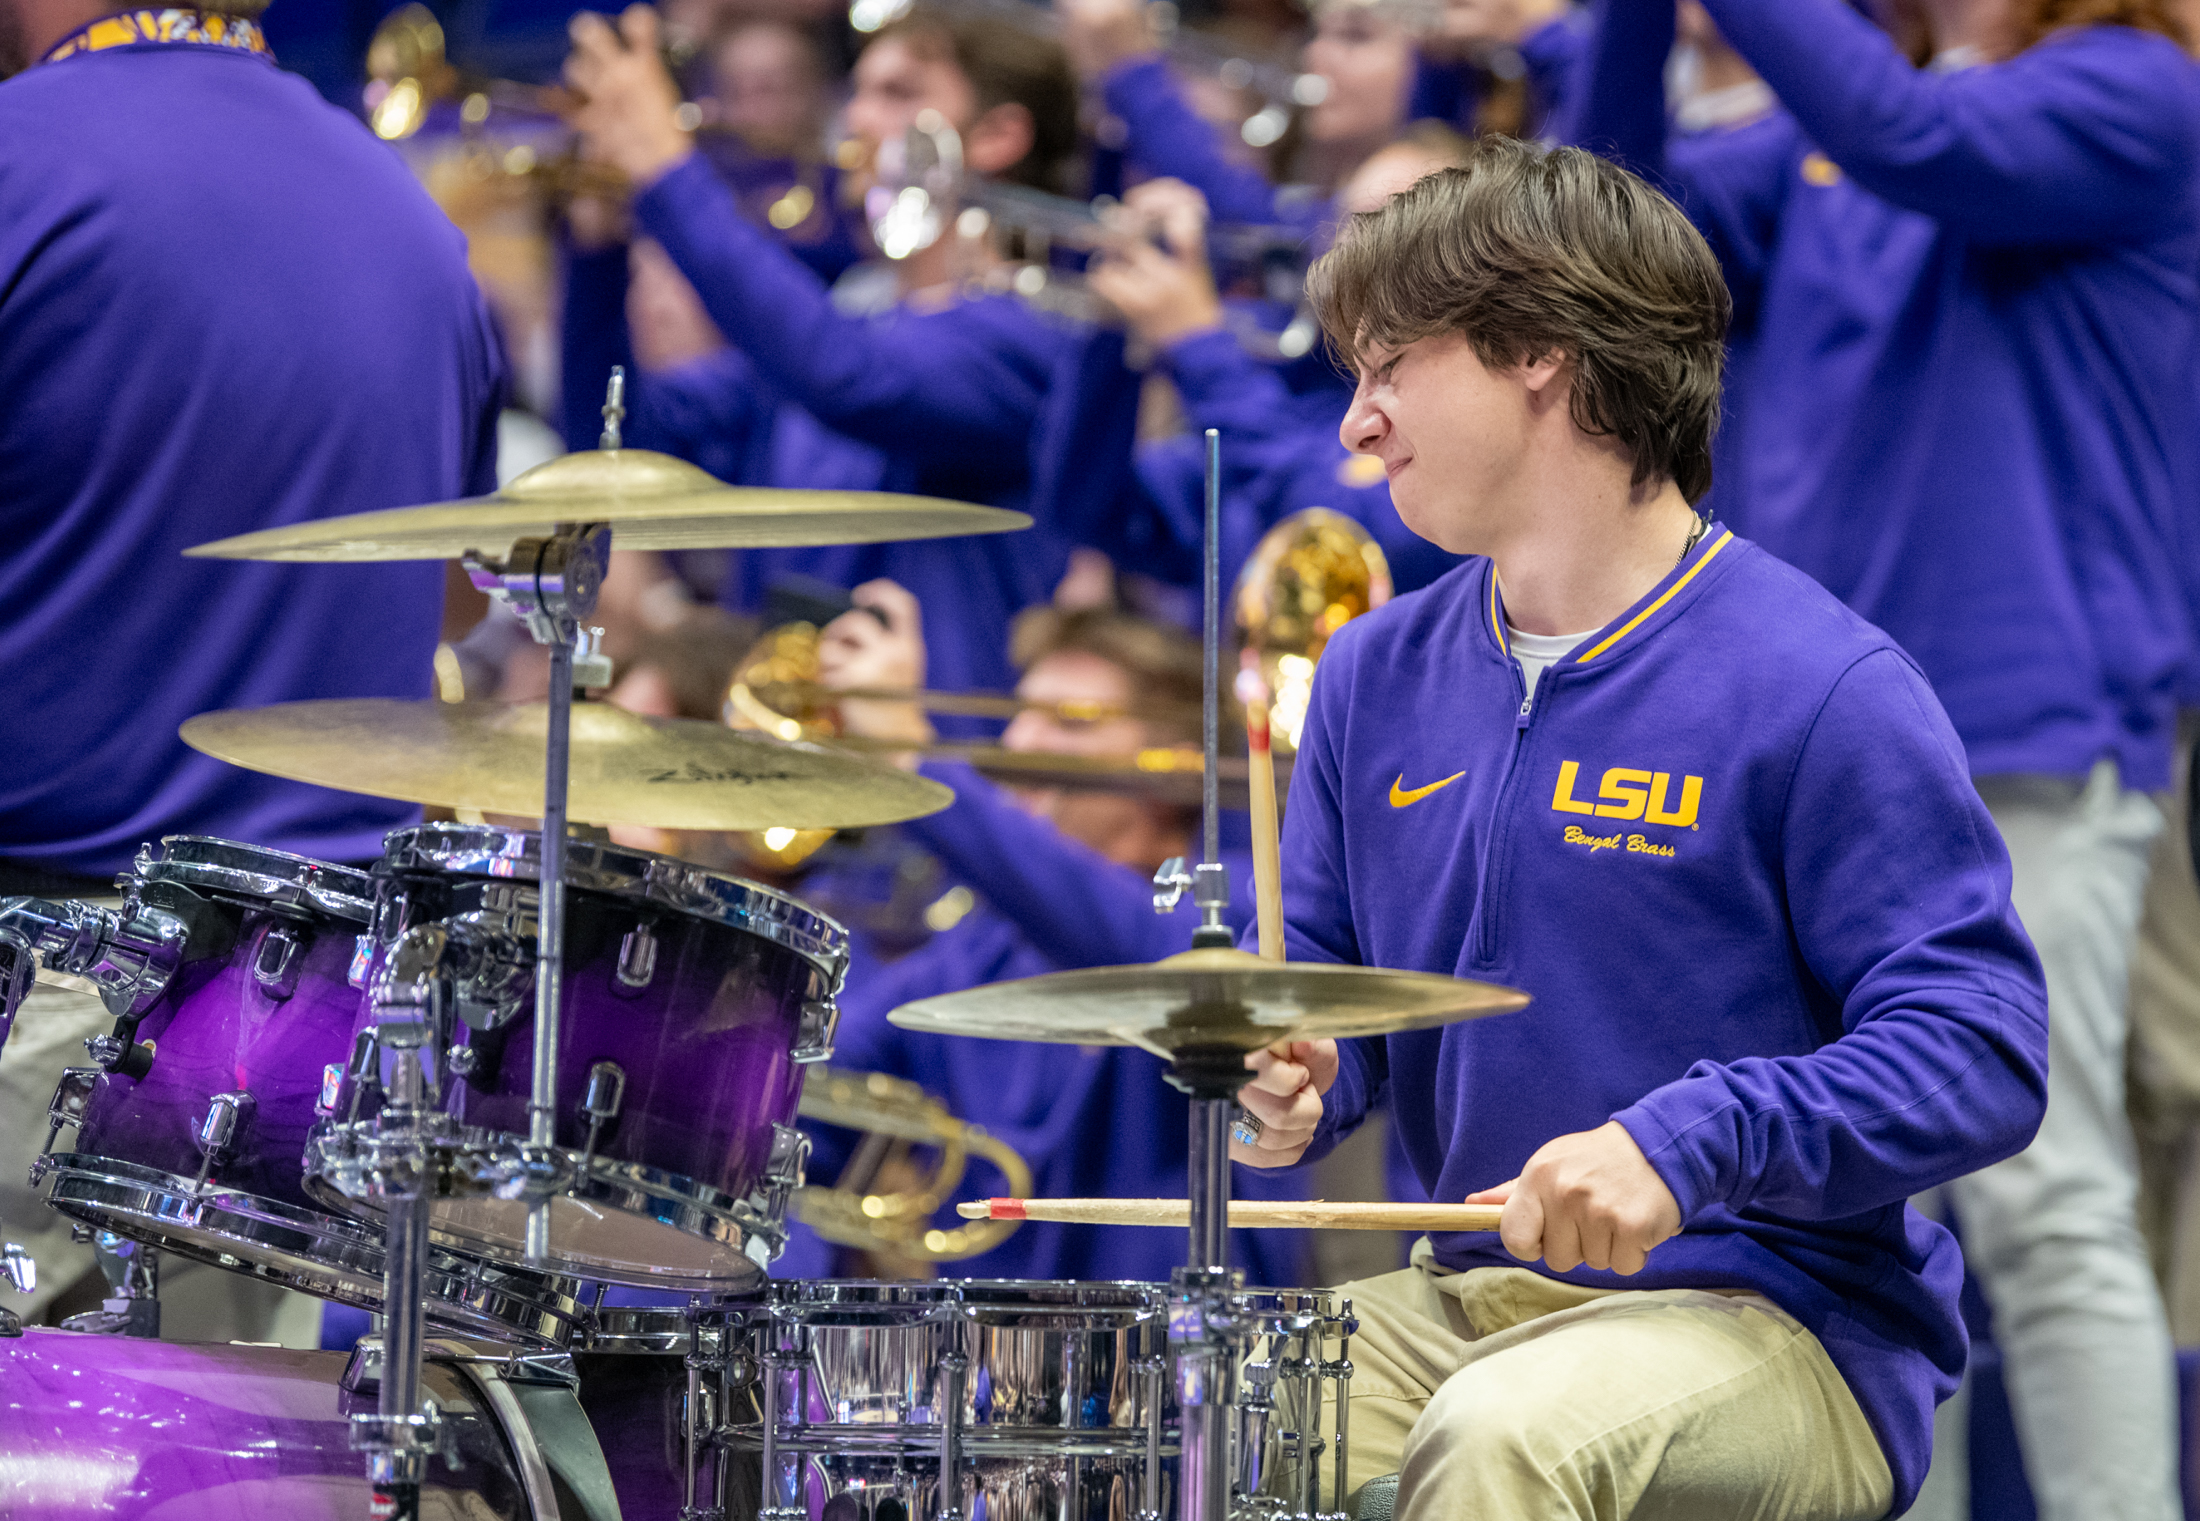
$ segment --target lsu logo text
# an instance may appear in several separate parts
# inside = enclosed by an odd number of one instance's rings
[[[1678,807],[1671,807],[1672,773],[1613,766],[1604,772],[1594,801],[1577,800],[1575,793],[1581,764],[1568,759],[1561,764],[1551,806],[1554,812],[1624,820],[1641,820],[1647,823],[1679,828],[1693,827],[1698,820],[1704,779],[1693,775],[1682,777]]]

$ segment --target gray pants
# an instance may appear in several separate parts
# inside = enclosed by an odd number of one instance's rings
[[[2084,785],[2045,777],[1989,778],[1979,786],[2014,861],[2014,902],[2045,966],[2050,1011],[2049,1104],[2039,1136],[2023,1154],[1950,1184],[1944,1192],[1963,1231],[1967,1258],[1990,1303],[2028,1476],[2043,1521],[2177,1521],[2174,1363],[2162,1303],[2135,1220],[2136,1161],[2125,1105],[2126,992],[2130,961],[2161,812],[2149,797],[2122,789],[2113,764],[2103,761]],[[1968,1517],[1968,1475],[1960,1399],[1943,1409],[1932,1476],[1912,1515],[1942,1521]]]
[[[2157,842],[2132,977],[2131,1110],[2140,1145],[2140,1219],[2152,1245],[2158,1279],[2163,1282],[2173,1336],[2179,1346],[2200,1345],[2200,882],[2196,882],[2187,826],[2187,772],[2198,715],[2188,715],[2180,775],[2164,803],[2169,825]]]

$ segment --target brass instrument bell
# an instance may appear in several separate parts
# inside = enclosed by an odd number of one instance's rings
[[[1238,578],[1233,593],[1236,626],[1242,647],[1254,657],[1271,697],[1270,723],[1277,748],[1295,751],[1305,721],[1315,667],[1329,639],[1348,621],[1386,603],[1394,591],[1384,552],[1362,526],[1343,514],[1317,506],[1289,516],[1265,533]]]
[[[818,650],[820,631],[813,623],[798,621],[771,628],[745,654],[732,676],[723,705],[723,719],[729,727],[759,731],[783,740],[831,741],[840,735],[838,711],[830,699],[819,694],[797,699],[785,712],[764,702],[756,689],[796,684],[813,694],[820,674]],[[784,827],[737,833],[735,842],[743,854],[761,868],[785,871],[799,866],[832,838],[832,831]]]
[[[423,4],[411,3],[393,12],[378,26],[369,43],[367,69],[370,78],[369,121],[378,138],[396,142],[417,133],[426,120],[430,104],[448,90],[453,74],[447,60],[444,32],[433,13]]]
[[[791,1201],[793,1213],[825,1239],[895,1257],[932,1261],[956,1261],[991,1249],[1015,1228],[1015,1222],[981,1221],[943,1230],[931,1223],[961,1181],[969,1156],[981,1157],[1002,1171],[1012,1197],[1029,1197],[1034,1182],[1029,1167],[1017,1152],[976,1125],[960,1120],[916,1084],[889,1075],[808,1068],[799,1110],[802,1117],[863,1132],[865,1137],[832,1187],[808,1186],[796,1190]],[[936,1150],[938,1158],[923,1172],[911,1154],[915,1146]]]

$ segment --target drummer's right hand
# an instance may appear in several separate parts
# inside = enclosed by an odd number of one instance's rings
[[[1245,1066],[1255,1075],[1238,1093],[1238,1104],[1260,1120],[1263,1128],[1251,1145],[1231,1138],[1231,1159],[1257,1167],[1278,1168],[1295,1164],[1309,1146],[1323,1113],[1322,1097],[1334,1084],[1338,1071],[1338,1053],[1334,1040],[1291,1042],[1289,1061],[1266,1049],[1248,1054]]]

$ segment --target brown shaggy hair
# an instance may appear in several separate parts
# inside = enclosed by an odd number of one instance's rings
[[[1309,293],[1336,351],[1355,361],[1372,346],[1395,347],[1447,331],[1464,335],[1482,364],[1501,371],[1556,352],[1572,362],[1571,416],[1584,433],[1615,438],[1632,454],[1636,486],[1672,479],[1692,504],[1710,488],[1730,299],[1712,251],[1681,210],[1637,177],[1595,155],[1571,148],[1547,149],[1500,136],[1474,142],[1462,166],[1429,175],[1376,211],[1356,216],[1310,276]]]

